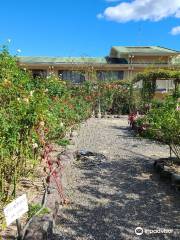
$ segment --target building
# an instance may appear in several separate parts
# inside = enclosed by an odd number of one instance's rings
[[[56,74],[58,76],[63,80],[69,80],[75,83],[80,83],[86,80],[91,80],[95,79],[102,80],[116,80],[131,79],[136,74],[150,68],[158,69],[161,68],[167,68],[178,65],[180,61],[174,60],[179,54],[179,52],[174,50],[162,47],[154,46],[147,46],[129,47],[115,46],[112,47],[108,56],[104,57],[75,57],[77,58],[69,57],[19,57],[19,64],[24,68],[31,70],[34,77],[41,76],[47,76],[52,73]],[[163,85],[159,87],[163,88],[166,86]],[[167,85],[171,88],[172,86]]]

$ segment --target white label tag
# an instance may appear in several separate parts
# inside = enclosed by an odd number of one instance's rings
[[[4,213],[6,220],[7,226],[8,226],[13,222],[18,219],[25,213],[28,211],[28,203],[26,195],[27,194],[23,194],[23,195],[19,197],[9,204],[4,208]]]

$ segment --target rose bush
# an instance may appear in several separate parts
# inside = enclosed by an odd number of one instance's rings
[[[0,134],[0,205],[1,211],[4,204],[10,200],[15,195],[17,182],[21,177],[26,176],[33,171],[34,166],[39,163],[38,159],[40,151],[43,147],[44,143],[41,139],[47,139],[47,141],[53,141],[58,140],[64,137],[69,126],[76,124],[87,118],[91,115],[92,103],[86,100],[80,90],[76,94],[75,90],[64,82],[53,76],[45,79],[33,79],[30,72],[25,69],[20,69],[17,63],[16,57],[12,57],[4,47],[0,55]]]
[[[136,126],[139,128],[143,128],[141,127],[146,126],[146,128],[140,134],[149,138],[157,140],[166,144],[169,145],[170,149],[173,151],[177,158],[178,159],[180,160],[180,115],[178,99],[171,96],[170,96],[159,106],[157,106],[151,109],[145,116],[140,118],[136,120]]]
[[[126,81],[98,81],[94,84],[95,83],[88,83],[89,88],[90,92],[88,96],[86,96],[86,99],[93,103],[93,108],[97,113],[100,109],[102,114],[108,113],[113,114],[126,114],[130,112],[131,108],[133,108],[133,96],[131,90],[132,85],[130,82]]]

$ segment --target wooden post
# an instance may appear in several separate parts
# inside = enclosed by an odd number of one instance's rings
[[[18,240],[21,240],[22,238],[21,225],[18,219],[17,218],[16,223],[18,236]],[[16,197],[16,175],[17,173],[15,168],[14,184],[14,200]]]
[[[98,105],[98,118],[101,118],[101,107],[100,100],[99,98]]]
[[[17,231],[18,235],[18,240],[22,240],[22,230],[21,225],[19,221],[20,220],[16,220]]]

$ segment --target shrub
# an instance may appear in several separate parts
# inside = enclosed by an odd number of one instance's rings
[[[144,135],[152,139],[155,139],[168,145],[169,145],[170,148],[174,153],[179,160],[180,160],[180,111],[177,99],[172,97],[168,97],[164,103],[160,105],[161,106],[156,105],[150,110],[146,116],[138,120],[137,123],[140,126],[147,124],[148,126],[145,130],[145,131]]]
[[[30,73],[24,69],[20,69],[17,64],[17,59],[9,54],[5,47],[0,54],[0,102],[1,106],[0,111],[0,192],[0,207],[2,208],[3,204],[11,200],[11,198],[15,196],[17,183],[22,176],[27,176],[28,172],[33,172],[33,169],[38,162],[39,153],[44,144],[42,140],[42,135],[48,141],[60,140],[64,137],[68,127],[78,123],[84,119],[88,118],[91,115],[92,103],[86,100],[80,90],[77,94],[72,86],[67,85],[66,83],[53,76],[45,79],[33,79]]]

